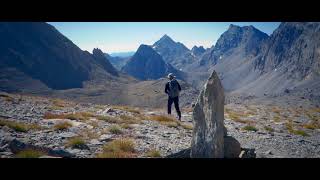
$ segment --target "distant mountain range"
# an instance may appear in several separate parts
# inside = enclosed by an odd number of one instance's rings
[[[131,51],[127,52],[118,52],[110,53],[109,55],[113,57],[122,57],[123,58],[132,56],[135,52],[134,51]]]
[[[295,92],[304,91],[307,89],[320,89],[320,81],[319,77],[320,73],[320,60],[319,56],[320,50],[320,23],[306,22],[289,22],[283,23],[272,33],[270,37],[252,26],[246,26],[242,27],[231,25],[227,31],[221,35],[216,44],[210,49],[205,52],[198,62],[188,66],[186,69],[192,71],[192,75],[188,76],[188,82],[192,83],[201,88],[208,76],[213,70],[218,72],[226,91],[235,93],[261,96],[268,95],[279,95],[285,92]],[[310,94],[314,95],[318,93],[314,90]]]
[[[163,37],[152,45],[152,48],[160,54],[163,58],[165,62],[169,63],[176,68],[180,70],[184,69],[186,65],[193,63],[197,57],[186,46],[179,42],[176,42],[171,38],[167,35],[164,35]]]
[[[140,81],[149,80],[153,81],[163,78],[170,72],[175,74],[177,78],[185,81],[200,90],[213,70],[217,72],[227,93],[259,96],[274,95],[281,95],[289,92],[300,94],[320,100],[320,22],[289,22],[283,23],[269,36],[252,26],[241,26],[232,25],[222,34],[215,44],[208,48],[194,46],[191,50],[181,43],[173,40],[167,34],[151,45],[141,45],[135,53],[130,52],[125,55],[106,54],[99,49],[94,49],[92,53],[83,51],[49,24],[37,22],[0,22],[0,29],[0,90],[11,92],[29,91],[33,93],[42,92],[57,92],[51,90],[66,90],[59,94],[74,97],[87,94],[101,98],[101,102],[107,102],[114,101],[113,97],[126,94],[125,88]],[[132,101],[123,97],[118,103]]]
[[[147,45],[141,45],[136,52],[122,69],[122,71],[127,73],[132,76],[141,80],[156,79],[162,78],[164,77],[169,73],[173,73],[179,78],[183,78],[182,73],[176,69],[168,63],[165,62],[161,55],[160,55],[151,47]]]
[[[106,53],[104,53],[105,56],[115,68],[119,71],[121,70],[121,69],[127,62],[131,57],[131,56],[126,57],[122,57],[116,56],[115,57],[110,55]]]

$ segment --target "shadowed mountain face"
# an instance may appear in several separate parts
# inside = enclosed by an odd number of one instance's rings
[[[2,73],[0,77],[4,77],[10,75],[7,73],[12,73],[10,81],[14,81],[14,79],[19,79],[21,82],[23,79],[38,80],[36,84],[41,84],[53,89],[65,89],[82,87],[82,83],[94,77],[95,72],[98,71],[107,72],[116,75],[116,72],[110,63],[106,59],[102,59],[101,55],[98,50],[94,50],[94,56],[87,52],[83,51],[74,44],[68,39],[60,33],[52,26],[46,23],[36,22],[2,22],[0,25],[0,36],[1,40],[0,47],[0,68]],[[2,86],[7,87],[10,90],[15,90],[15,88],[11,89],[9,87],[15,82],[10,82]]]
[[[320,66],[319,48],[320,46],[320,23],[305,22],[301,23],[282,23],[276,31],[272,35],[262,48],[263,52],[260,57],[260,58],[256,63],[257,68],[264,72],[269,72],[274,70],[278,68],[286,68],[286,72],[298,79],[302,79],[311,74],[319,74]]]
[[[174,73],[179,79],[181,76],[181,72],[180,72],[164,61],[160,55],[148,45],[141,45],[133,56],[121,70],[136,78],[141,80],[154,79],[158,79],[164,77],[169,73]]]
[[[117,71],[109,61],[106,57],[104,53],[99,49],[95,48],[94,50],[93,48],[93,52],[92,54],[94,58],[96,61],[97,62],[109,73],[115,76],[118,76],[118,72]]]

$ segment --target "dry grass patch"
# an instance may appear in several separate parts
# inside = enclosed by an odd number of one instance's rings
[[[226,112],[226,116],[227,116],[232,120],[236,122],[247,124],[245,123],[251,123],[253,122],[248,120],[244,120],[241,118],[246,118],[250,116],[250,115],[254,115],[253,113],[249,112],[236,112],[226,108],[225,111]]]
[[[151,120],[159,122],[159,123],[167,126],[170,127],[176,128],[180,126],[188,130],[190,130],[194,128],[191,125],[185,124],[179,121],[172,117],[165,115],[152,115],[147,119]]]
[[[280,122],[280,118],[281,119],[279,115],[275,115],[273,118],[274,122]]]
[[[316,129],[320,129],[320,123],[318,122],[313,121],[313,122],[308,123],[303,125],[303,128],[314,130]]]
[[[320,108],[313,108],[309,110],[312,112],[319,113],[320,113]]]
[[[18,132],[28,132],[30,130],[37,130],[41,129],[41,126],[40,126],[36,124],[28,124],[20,122],[11,121],[2,119],[0,119],[0,126],[6,126]]]
[[[134,142],[130,139],[119,139],[112,141],[107,144],[103,147],[103,151],[102,153],[97,155],[98,158],[131,158],[136,156],[135,153],[135,147]]]
[[[55,126],[54,124],[54,129],[57,130],[65,130],[73,126],[72,125],[72,124],[68,122],[61,122],[57,123]]]
[[[277,107],[272,107],[271,111],[279,115],[281,114],[281,109],[280,109]]]
[[[127,129],[133,129],[133,127],[129,124],[124,123],[120,125],[122,127],[120,128]]]
[[[270,132],[274,132],[274,129],[273,128],[268,126],[264,126],[264,128],[265,130]]]
[[[26,150],[21,151],[16,154],[15,157],[20,158],[38,158],[47,154],[43,152],[42,151],[30,149],[26,149]]]
[[[241,129],[248,131],[254,131],[255,132],[259,130],[255,127],[251,125],[248,125],[244,127]]]
[[[93,113],[87,112],[78,112],[74,113],[60,114],[55,114],[48,112],[45,113],[43,118],[46,119],[62,119],[79,120],[83,121],[90,120],[88,119],[92,117],[96,117]]]
[[[306,113],[306,114],[310,120],[314,121],[318,121],[320,119],[319,116],[311,114],[312,113]]]
[[[161,155],[160,151],[159,151],[155,149],[153,149],[149,150],[146,154],[147,157],[157,158],[161,157]]]
[[[51,108],[53,110],[60,110],[67,106],[67,103],[64,101],[60,99],[52,99],[51,101],[53,105]]]
[[[109,123],[119,123],[120,119],[119,119],[115,117],[109,116],[104,116],[100,115],[95,117],[99,120],[105,121]]]
[[[309,133],[308,135],[305,131],[301,130],[298,130],[294,128],[292,121],[288,121],[285,125],[286,125],[286,127],[289,132],[289,133],[297,135],[305,136],[309,136]]]
[[[113,125],[109,127],[108,130],[110,133],[115,134],[122,134],[123,133],[121,129],[118,125]]]
[[[148,119],[152,120],[157,121],[161,123],[162,122],[174,122],[177,120],[169,116],[163,115],[152,115],[148,117],[150,118]]]
[[[74,137],[67,140],[69,141],[66,143],[67,148],[68,147],[82,149],[85,145],[86,147],[86,143],[85,140],[81,137]]]
[[[134,117],[135,116],[124,115],[120,115],[121,123],[133,124],[137,124],[141,123],[141,121],[142,119]]]
[[[186,124],[182,123],[179,125],[185,129],[189,130],[193,130],[193,126],[191,125]]]
[[[116,109],[125,111],[133,113],[140,114],[140,110],[137,108],[132,107],[128,106],[124,106],[115,105],[111,106],[113,109]]]

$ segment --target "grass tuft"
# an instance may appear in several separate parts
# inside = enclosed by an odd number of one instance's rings
[[[270,132],[274,132],[274,129],[272,127],[264,126],[264,129]]]
[[[86,142],[82,139],[84,138],[78,137],[72,137],[74,138],[70,138],[67,143],[66,146],[69,147],[75,148],[82,149],[83,146],[86,146]]]
[[[89,120],[90,117],[96,117],[95,115],[89,112],[79,112],[75,113],[61,114],[55,114],[48,112],[45,113],[43,118],[46,119],[65,119],[76,120],[80,120],[84,121],[85,120]]]
[[[152,120],[157,121],[161,123],[162,122],[174,122],[177,120],[169,116],[163,115],[151,115],[149,118]]]
[[[225,108],[226,115],[232,120],[236,122],[243,123],[243,124],[252,123],[252,121],[246,120],[241,119],[244,118],[248,117],[252,115],[254,115],[254,113],[252,112],[236,112],[231,110],[227,108]]]
[[[133,124],[139,124],[141,121],[142,120],[134,117],[135,116],[124,115],[120,115],[120,118],[122,123]]]
[[[109,127],[108,130],[110,132],[113,134],[122,134],[123,133],[121,129],[118,125],[113,125]]]
[[[248,131],[254,131],[255,132],[259,130],[255,127],[251,125],[248,125],[244,127],[241,129]]]
[[[289,132],[289,133],[297,135],[305,136],[309,136],[310,135],[305,132],[306,131],[300,130],[298,130],[294,129],[292,121],[288,121],[285,125],[286,125],[286,127]]]
[[[100,120],[110,123],[117,123],[121,120],[120,119],[110,116],[104,116],[101,115],[97,116],[97,119]]]
[[[59,122],[61,123],[57,123],[54,127],[55,130],[65,130],[73,126],[72,125],[72,124],[68,122]]]
[[[159,151],[155,149],[150,149],[152,150],[149,150],[146,154],[147,157],[151,157],[156,158],[161,157],[161,155],[160,151]]]
[[[41,126],[40,126],[36,124],[29,124],[18,122],[10,121],[2,119],[0,119],[0,126],[6,126],[18,132],[28,132],[30,130],[36,130],[41,129]]]
[[[28,150],[24,150],[19,152],[15,155],[15,157],[20,158],[38,158],[44,155],[47,155],[44,152],[36,150],[30,149],[26,149]]]
[[[124,123],[120,125],[122,127],[120,128],[127,129],[133,129],[133,127],[129,124]]]
[[[303,125],[304,128],[313,130],[318,129],[320,129],[320,124],[317,122],[313,122]]]
[[[103,147],[103,152],[97,155],[98,158],[130,158],[135,157],[135,149],[133,141],[129,139],[119,139],[112,141],[107,144]]]

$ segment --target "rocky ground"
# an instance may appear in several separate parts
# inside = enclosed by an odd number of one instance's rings
[[[170,117],[165,116],[165,111],[161,109],[136,108],[124,106],[101,105],[86,103],[79,103],[49,98],[8,94],[2,93],[0,97],[0,158],[37,156],[37,153],[13,152],[10,142],[15,139],[30,145],[49,148],[53,150],[61,150],[80,158],[95,157],[163,157],[190,147],[192,135],[192,109],[183,109],[182,122],[176,121],[174,116]],[[282,101],[265,101],[264,102],[249,100],[225,105],[225,125],[229,134],[237,139],[244,148],[254,148],[258,157],[320,157],[320,126],[319,122],[320,108],[311,105],[302,107],[299,103],[291,104]],[[127,148],[119,148],[117,144],[121,144]],[[40,152],[41,156],[48,155]],[[302,105],[308,102],[301,102]]]
[[[175,117],[167,117],[162,110],[133,108],[125,106],[97,105],[86,103],[78,103],[57,99],[53,99],[38,97],[2,94],[0,98],[0,154],[2,158],[13,157],[18,157],[22,154],[13,153],[10,147],[10,141],[16,139],[21,142],[39,147],[44,147],[56,150],[62,150],[81,158],[90,157],[156,157],[165,156],[171,153],[179,151],[190,146],[190,141],[192,134],[192,127],[190,122],[179,122],[175,120]],[[116,140],[121,140],[125,144],[129,144],[134,150],[128,154],[114,152],[113,154],[104,154],[104,148],[106,144],[110,144]],[[190,112],[187,116],[191,117]],[[192,119],[185,118],[188,121]]]

